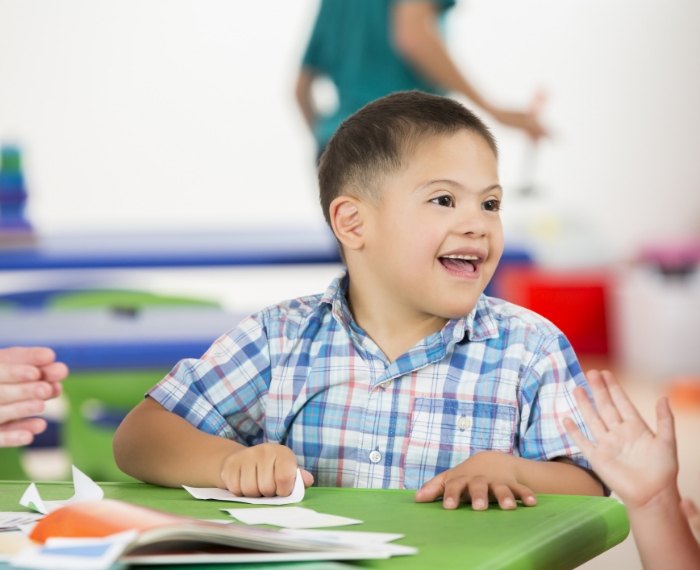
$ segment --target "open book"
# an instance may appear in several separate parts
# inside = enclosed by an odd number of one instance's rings
[[[52,512],[38,522],[30,534],[31,540],[52,545],[60,542],[60,538],[104,538],[128,531],[132,531],[120,550],[119,560],[130,563],[147,564],[214,562],[256,562],[387,558],[396,554],[413,554],[415,549],[390,544],[368,543],[363,545],[337,538],[318,538],[272,529],[224,522],[220,523],[179,516],[115,500],[102,500],[69,504]]]

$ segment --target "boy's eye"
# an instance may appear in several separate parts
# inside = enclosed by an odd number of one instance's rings
[[[454,202],[453,198],[449,195],[441,195],[429,201],[440,206],[447,207],[454,207]]]
[[[500,211],[501,205],[501,204],[500,200],[494,199],[489,199],[483,203],[483,208],[488,211],[496,212]]]

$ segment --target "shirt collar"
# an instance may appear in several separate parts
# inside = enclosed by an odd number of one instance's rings
[[[479,342],[499,337],[498,326],[487,297],[482,294],[473,310],[467,316],[449,320],[439,333],[439,339],[447,352],[456,344],[466,338],[473,342]],[[358,332],[359,328],[355,323],[349,308],[346,295],[348,287],[349,278],[346,270],[344,268],[333,280],[321,298],[321,303],[329,305],[334,316],[342,324],[346,330]]]

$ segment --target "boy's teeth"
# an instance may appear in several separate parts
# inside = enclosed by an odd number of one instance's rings
[[[478,260],[478,256],[468,255],[447,255],[442,257],[445,257],[443,258],[452,259],[468,260],[471,261]]]

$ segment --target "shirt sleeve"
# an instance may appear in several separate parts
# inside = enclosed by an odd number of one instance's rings
[[[249,446],[264,442],[264,404],[270,381],[270,361],[268,340],[265,329],[257,317],[247,317],[236,328],[217,339],[201,358],[182,360],[147,394],[168,410],[180,416],[202,431],[237,441],[244,445]]]
[[[362,38],[348,21],[348,16],[359,13],[368,16],[365,12],[360,12],[345,0],[322,0],[317,13],[309,40],[302,59],[302,67],[326,74],[335,67],[334,58],[341,57],[348,57],[347,51],[352,52],[358,37]],[[433,3],[441,16],[456,4],[456,0],[369,0],[377,3],[372,12],[379,10],[389,11],[395,3],[419,1]],[[349,43],[347,34],[351,34],[355,41]]]
[[[591,466],[566,432],[562,424],[563,418],[570,417],[587,437],[592,437],[577,407],[573,394],[574,389],[578,386],[588,387],[572,347],[562,333],[549,337],[535,354],[531,363],[523,379],[520,392],[520,404],[521,414],[520,423],[519,452],[522,458],[541,460],[549,460],[557,458],[568,458],[580,467],[591,470]]]

